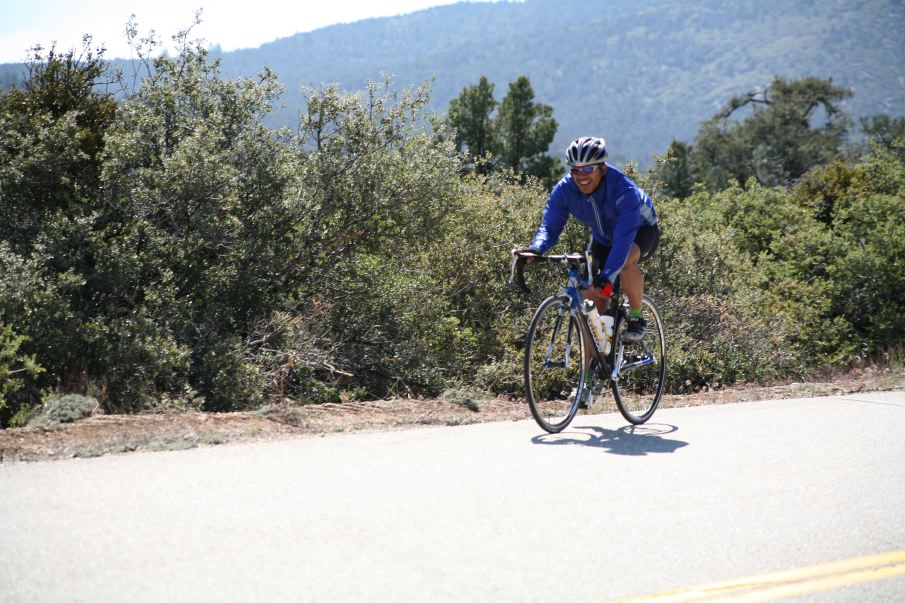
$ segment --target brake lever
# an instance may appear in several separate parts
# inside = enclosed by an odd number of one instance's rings
[[[526,257],[518,254],[513,254],[513,261],[512,263],[509,284],[516,284],[520,290],[527,294],[531,294],[531,291],[526,284],[524,280],[523,269],[526,262]]]
[[[519,258],[516,254],[512,254],[512,260],[510,276],[507,284],[510,285],[514,284],[516,276],[516,265]]]

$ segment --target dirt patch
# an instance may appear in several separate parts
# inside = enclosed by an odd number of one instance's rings
[[[502,398],[478,399],[456,394],[448,399],[401,399],[316,405],[283,404],[270,406],[255,412],[221,413],[203,413],[197,412],[130,415],[95,415],[78,421],[43,427],[9,429],[0,431],[0,462],[33,461],[96,456],[134,451],[174,450],[236,442],[260,441],[369,430],[399,429],[430,425],[457,425],[527,419],[530,413],[524,401]],[[905,388],[905,372],[867,369],[854,371],[825,382],[790,383],[765,387],[748,386],[719,388],[680,395],[665,395],[660,408],[694,406],[771,399],[797,398]],[[611,395],[607,395],[594,406],[593,413],[615,411]]]

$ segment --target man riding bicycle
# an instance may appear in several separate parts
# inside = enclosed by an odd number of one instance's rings
[[[583,137],[572,141],[566,151],[566,162],[571,171],[552,190],[543,213],[541,224],[529,247],[518,251],[543,255],[555,245],[570,215],[591,229],[592,238],[590,247],[592,287],[582,292],[583,298],[592,300],[601,314],[608,309],[617,276],[628,298],[630,307],[628,327],[624,339],[639,342],[646,332],[646,323],[641,313],[644,279],[638,264],[652,255],[658,246],[660,235],[652,199],[624,174],[605,162],[607,151],[604,138]]]

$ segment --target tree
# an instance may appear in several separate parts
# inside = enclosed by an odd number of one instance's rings
[[[451,100],[449,110],[448,123],[455,131],[455,142],[457,150],[466,152],[474,158],[484,157],[486,153],[491,152],[495,149],[496,144],[493,120],[490,115],[496,107],[497,103],[493,96],[494,84],[490,83],[483,75],[478,84],[463,89],[458,98]],[[479,163],[476,170],[480,173],[486,173],[489,169],[487,165]]]
[[[535,176],[548,186],[552,186],[560,176],[561,166],[556,159],[546,154],[558,128],[551,106],[534,102],[534,92],[528,77],[521,76],[509,84],[509,91],[502,101],[496,115],[492,114],[497,105],[493,97],[493,85],[483,76],[477,85],[464,88],[457,99],[451,101],[446,124],[456,131],[455,141],[458,149],[465,152],[474,159],[483,158],[488,151],[493,157],[490,162],[478,162],[475,168],[480,174],[503,168],[524,176]]]
[[[0,220],[0,238],[9,241],[18,251],[29,249],[54,212],[77,213],[88,207],[98,184],[106,129],[115,117],[117,107],[112,95],[104,92],[102,84],[111,82],[117,75],[103,59],[104,49],[91,50],[91,36],[85,36],[81,51],[58,52],[53,46],[44,57],[41,46],[35,46],[26,65],[29,76],[21,90],[14,89],[0,97]],[[58,257],[68,257],[68,252],[56,249]]]
[[[687,198],[693,191],[693,181],[689,161],[691,146],[675,139],[668,148],[665,156],[658,159],[658,164],[656,170],[660,186],[664,193],[670,196],[681,198]]]
[[[861,119],[861,127],[868,141],[884,149],[893,151],[901,160],[905,161],[905,118],[892,118],[887,115],[877,115]]]
[[[703,183],[709,190],[720,190],[732,179],[742,183],[753,176],[763,185],[784,185],[794,182],[814,166],[825,164],[841,156],[841,148],[850,126],[850,120],[838,106],[838,102],[852,96],[850,90],[833,85],[831,81],[809,76],[792,82],[777,76],[769,87],[732,98],[722,110],[702,125],[691,151],[691,171],[695,181]],[[740,122],[731,118],[747,109],[751,113]]]
[[[30,358],[38,358],[47,372],[24,389],[17,390],[13,404],[25,409],[39,400],[41,389],[58,386],[69,387],[83,378],[90,355],[89,333],[105,336],[92,326],[93,286],[104,282],[106,274],[94,272],[98,262],[93,243],[99,232],[96,212],[107,133],[117,114],[117,105],[104,86],[117,80],[119,74],[102,60],[103,49],[91,50],[91,36],[84,37],[82,49],[59,52],[52,46],[45,55],[41,47],[34,47],[26,64],[28,76],[21,89],[13,89],[0,97],[0,323],[7,322],[21,337],[21,353]]]
[[[550,106],[534,102],[534,91],[527,76],[521,76],[515,81],[510,83],[508,92],[501,103],[497,120],[497,127],[499,139],[499,155],[501,164],[517,173],[522,173],[536,176],[545,181],[553,176],[552,171],[555,166],[555,161],[544,157],[555,135],[558,125],[552,114],[554,109]]]

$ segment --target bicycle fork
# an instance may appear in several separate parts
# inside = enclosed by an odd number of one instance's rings
[[[571,317],[571,313],[564,312],[561,307],[547,347],[544,359],[543,366],[547,367],[568,368],[571,354],[572,321],[570,319],[568,329],[563,357],[561,361],[551,361],[551,357],[554,351],[555,344],[558,339],[564,315]]]

